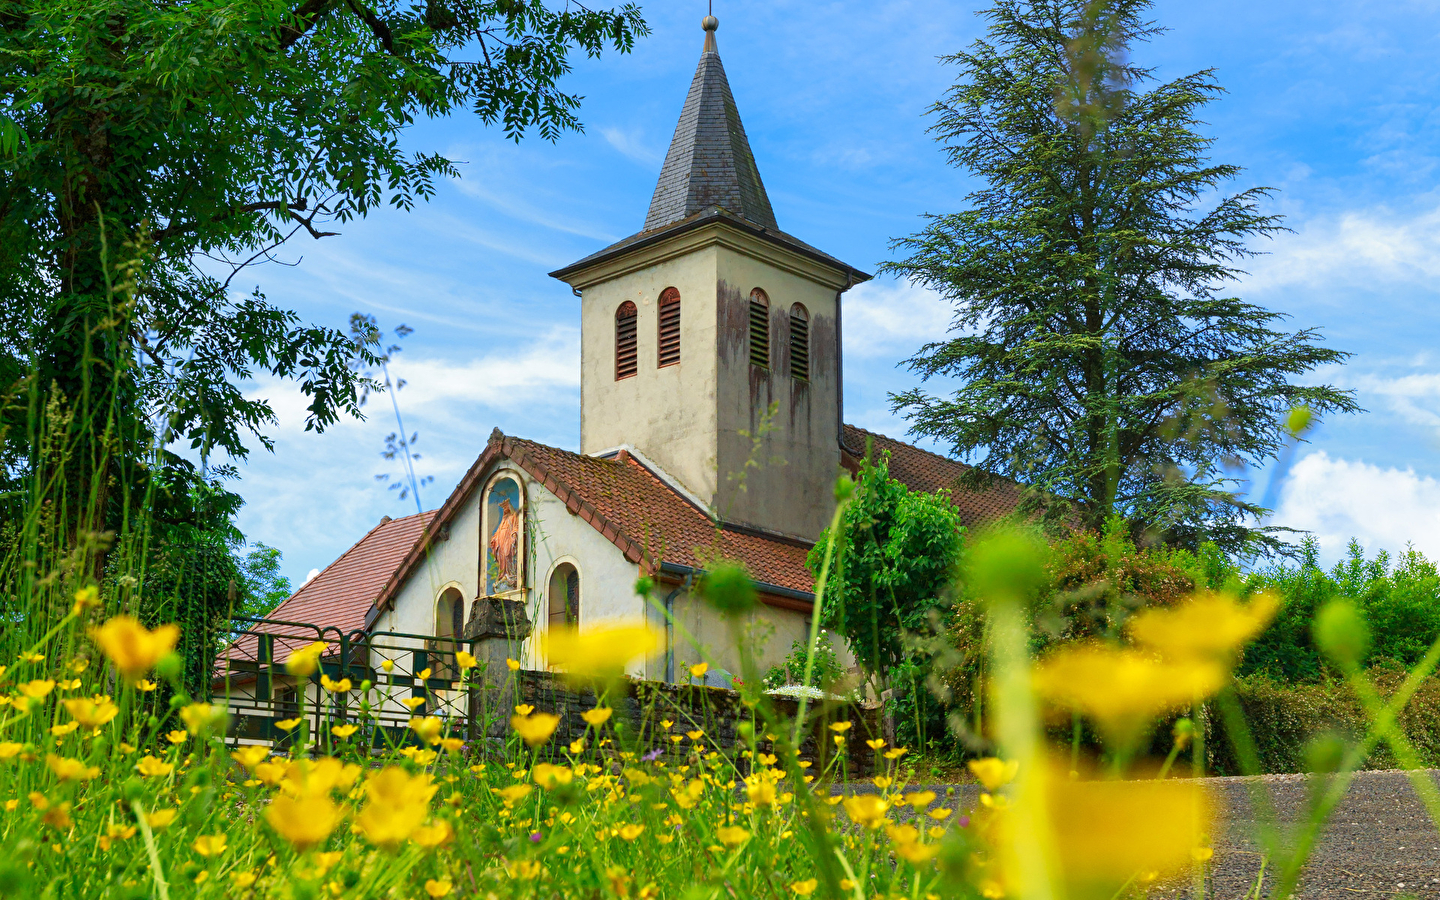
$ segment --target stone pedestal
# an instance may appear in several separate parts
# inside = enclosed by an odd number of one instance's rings
[[[472,738],[494,734],[503,734],[512,708],[516,703],[515,673],[509,667],[507,660],[519,660],[521,643],[533,632],[523,601],[496,597],[481,597],[474,602],[463,635],[477,661],[478,674],[474,679],[469,700]]]

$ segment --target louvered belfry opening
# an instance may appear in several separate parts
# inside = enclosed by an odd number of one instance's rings
[[[680,340],[681,336],[681,299],[678,290],[672,287],[662,292],[659,301],[658,346],[658,368],[679,364],[681,356]]]
[[[637,321],[637,309],[634,303],[627,301],[620,306],[616,313],[615,322],[615,360],[616,370],[615,377],[616,381],[636,375],[638,370]]]
[[[791,308],[790,319],[790,368],[792,377],[798,380],[809,380],[809,330],[808,313],[804,306],[798,303]]]
[[[770,368],[769,299],[762,289],[757,288],[750,294],[749,307],[749,354],[751,364],[763,368]]]

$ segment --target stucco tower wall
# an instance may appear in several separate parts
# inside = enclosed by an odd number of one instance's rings
[[[833,485],[840,466],[838,403],[840,378],[836,339],[836,285],[815,280],[757,252],[767,248],[762,245],[745,248],[749,253],[723,246],[719,252],[716,290],[719,318],[717,350],[718,368],[718,509],[724,519],[812,539],[819,536],[833,512]],[[769,368],[750,364],[749,307],[751,292],[759,287],[769,298]],[[794,303],[803,304],[809,319],[809,378],[796,380],[791,374],[790,315]],[[773,403],[776,411],[756,450],[752,436],[761,434],[765,416]]]
[[[581,453],[592,453],[626,444],[637,447],[698,496],[712,503],[716,495],[717,426],[716,291],[718,247],[713,244],[692,249],[582,288],[582,344]],[[662,291],[674,286],[681,296],[681,361],[676,365],[658,368],[658,302]],[[615,378],[615,313],[627,299],[637,307],[638,374],[619,381]]]

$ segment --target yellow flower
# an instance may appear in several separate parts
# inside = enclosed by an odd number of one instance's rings
[[[1066,646],[1050,655],[1037,666],[1033,681],[1039,692],[1056,705],[1090,715],[1107,737],[1123,744],[1134,741],[1156,716],[1187,706],[1219,690],[1227,674],[1224,667],[1214,662],[1197,659],[1174,662],[1163,661],[1138,651],[1093,644]]]
[[[58,737],[63,737],[73,732],[79,727],[79,723],[75,721],[59,725],[52,726],[49,730],[52,735]]]
[[[212,727],[223,726],[225,714],[221,709],[206,703],[193,703],[185,706],[181,709],[179,715],[190,733],[196,735],[201,735],[209,731]]]
[[[237,871],[231,874],[232,885],[241,890],[247,889],[253,885],[257,879],[256,873],[248,872]]]
[[[535,747],[544,743],[551,737],[559,723],[559,717],[552,714],[539,713],[529,716],[513,716],[510,723],[528,746]]]
[[[937,797],[936,792],[928,791],[911,792],[904,795],[904,801],[917,811],[921,811],[934,802]]]
[[[270,750],[266,745],[250,745],[236,749],[230,756],[248,770],[252,770],[268,758]]]
[[[761,778],[756,780],[747,787],[746,791],[749,802],[758,807],[770,807],[775,802],[776,794],[774,783],[767,779]]]
[[[697,678],[703,677],[708,671],[708,663],[702,662],[691,666],[689,670],[692,677]]]
[[[144,777],[160,777],[169,775],[173,770],[173,764],[167,763],[151,755],[147,754],[136,764],[135,769]]]
[[[167,740],[173,744],[178,744],[182,743],[188,739],[189,735],[187,731],[179,730],[172,730],[166,734]]]
[[[351,691],[351,683],[348,678],[344,678],[337,681],[332,679],[326,674],[322,674],[321,679],[322,686],[328,691],[335,693],[344,693]]]
[[[158,809],[146,814],[145,819],[146,823],[152,831],[156,831],[161,830],[169,826],[174,820],[178,814],[178,809],[172,808]]]
[[[988,791],[994,791],[1013,780],[1018,771],[1018,761],[1005,762],[995,757],[989,757],[981,759],[969,761],[967,765],[971,772]]]
[[[464,745],[463,739],[452,737],[446,738],[442,738],[439,742],[440,747],[447,752],[454,754],[460,752]]]
[[[577,755],[583,752],[585,748],[585,744],[583,739],[577,739],[569,744],[568,749],[571,754]]]
[[[897,759],[905,754],[908,750],[908,748],[898,747],[885,752],[884,757],[889,760]]]
[[[1192,850],[1191,855],[1196,862],[1207,862],[1213,857],[1214,849],[1207,847],[1197,847]]]
[[[628,824],[621,827],[618,831],[618,835],[623,839],[627,841],[632,841],[638,837],[644,830],[644,826],[637,824]]]
[[[107,620],[100,628],[92,630],[91,635],[122,676],[133,682],[154,667],[159,661],[173,650],[180,635],[180,628],[174,623],[163,625],[151,632],[132,617],[120,615]]]
[[[72,758],[64,758],[52,753],[47,755],[46,760],[47,767],[62,781],[85,781],[93,779],[101,773],[98,766],[87,767],[81,760]]]
[[[55,687],[55,681],[38,679],[16,685],[19,692],[28,699],[41,699],[48,695]]]
[[[570,784],[573,780],[574,772],[568,767],[545,763],[537,763],[532,770],[532,776],[536,784],[547,789],[560,785]]]
[[[732,826],[717,827],[715,834],[717,839],[727,846],[737,846],[746,842],[750,837],[750,832],[739,826]]]
[[[32,791],[27,795],[32,807],[38,811],[42,811],[48,808],[50,804],[48,798],[38,791]]]
[[[590,710],[586,711],[581,714],[583,719],[590,725],[597,728],[604,724],[611,717],[613,710],[608,707],[600,707],[598,706]]]
[[[588,628],[583,633],[574,628],[553,628],[541,634],[541,653],[556,667],[574,675],[611,679],[621,676],[630,660],[655,652],[660,643],[658,633],[643,625],[619,625]]]
[[[158,683],[144,679],[141,679],[136,682],[137,689],[143,692],[152,692],[158,689]]]
[[[296,728],[302,723],[303,719],[299,717],[288,719],[274,722],[275,727],[287,732]]]
[[[1278,610],[1280,600],[1272,593],[1262,593],[1242,607],[1233,595],[1201,591],[1188,601],[1172,609],[1154,608],[1139,613],[1130,620],[1128,630],[1133,640],[1177,661],[1193,657],[1219,659],[1228,665],[1243,646],[1259,636]]]
[[[889,776],[875,776],[872,780],[876,787],[883,790],[889,787],[894,782]]]
[[[416,676],[417,679],[421,681],[425,681],[431,678],[432,670],[428,667],[421,670]]]
[[[415,709],[425,704],[427,699],[423,696],[415,696],[407,698],[403,698],[400,702],[413,711]]]
[[[75,594],[71,614],[79,617],[85,610],[100,606],[99,589],[92,585],[79,589]]]
[[[833,732],[842,733],[851,728],[853,723],[849,721],[832,723],[829,727]]]
[[[325,841],[340,821],[342,811],[325,793],[306,793],[297,797],[282,793],[274,797],[264,812],[267,823],[298,851],[303,852]]]
[[[865,742],[871,749],[877,751],[881,749],[885,746],[886,742],[884,739],[873,739]]]
[[[890,805],[876,794],[862,794],[844,798],[843,804],[847,814],[851,820],[869,829],[876,828],[882,823]]]
[[[492,789],[508,804],[512,804],[524,798],[530,794],[533,788],[528,784],[521,783],[512,785],[502,789]]]
[[[347,739],[351,736],[358,730],[359,726],[354,724],[332,726],[331,733],[336,737],[342,740]]]
[[[278,785],[283,779],[287,771],[288,765],[284,762],[270,762],[257,764],[254,768],[254,774],[257,780],[267,785]]]
[[[513,659],[507,658],[506,661],[507,668],[511,671],[518,671],[521,667],[519,662]]]
[[[313,858],[318,875],[323,875],[341,859],[343,853],[339,851],[316,853]]]
[[[520,704],[514,707],[514,712],[519,715],[523,716],[527,716],[534,712],[534,706],[527,704]]]
[[[387,658],[382,660],[381,667],[384,672],[389,673],[393,672],[394,666],[393,660]]]
[[[327,648],[324,642],[316,641],[305,647],[292,652],[285,664],[286,671],[290,674],[300,678],[310,677],[319,667],[319,660]]]
[[[929,861],[939,852],[938,844],[907,843],[894,845],[896,855],[917,866]]]
[[[699,741],[704,735],[703,730],[686,731],[686,736],[692,741]]]
[[[928,810],[926,815],[936,821],[942,821],[952,814],[952,809],[942,807],[936,809]]]
[[[792,882],[789,886],[790,890],[799,897],[809,897],[815,891],[818,886],[818,880],[813,878]]]
[[[87,729],[99,728],[114,719],[118,713],[118,707],[106,696],[97,696],[92,699],[76,698],[63,701],[63,705],[74,720]]]
[[[428,879],[424,885],[424,889],[429,896],[437,900],[450,894],[452,889],[452,883],[449,879],[441,880]]]
[[[412,835],[412,841],[424,849],[431,849],[453,841],[454,832],[448,821],[442,819],[433,824],[417,828]]]
[[[428,744],[435,744],[440,741],[443,728],[443,724],[439,718],[432,716],[425,717],[412,717],[409,721],[409,726],[422,741]]]
[[[0,742],[0,760],[8,760],[13,758],[23,750],[24,745],[16,742]]]
[[[518,880],[533,880],[539,877],[542,872],[542,867],[540,861],[530,860],[517,860],[513,861],[507,861],[504,865],[507,872],[511,878]]]
[[[58,830],[67,830],[73,826],[73,822],[69,814],[72,805],[67,801],[49,809],[42,815],[42,822],[47,825]]]
[[[1137,871],[1175,872],[1191,864],[1193,852],[1209,829],[1211,809],[1204,789],[1190,781],[1080,781],[1055,770],[1048,782],[1049,820],[1054,833],[1053,845],[1059,856],[1057,868],[1073,883],[1107,887],[1101,892],[1111,894]]]
[[[455,653],[455,658],[457,666],[462,672],[477,666],[477,659],[470,653],[462,650]]]
[[[223,834],[199,836],[192,844],[194,851],[201,856],[207,858],[220,855],[226,850],[227,837]]]
[[[420,827],[428,814],[430,801],[437,789],[429,775],[424,773],[412,776],[397,766],[390,766],[367,778],[364,788],[368,803],[356,818],[356,827],[370,844],[389,850],[395,850]]]

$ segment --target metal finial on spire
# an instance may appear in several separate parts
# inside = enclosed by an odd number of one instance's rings
[[[718,19],[711,14],[702,19],[702,27],[705,31],[704,52],[719,52],[715,40],[715,33],[718,28]]]

